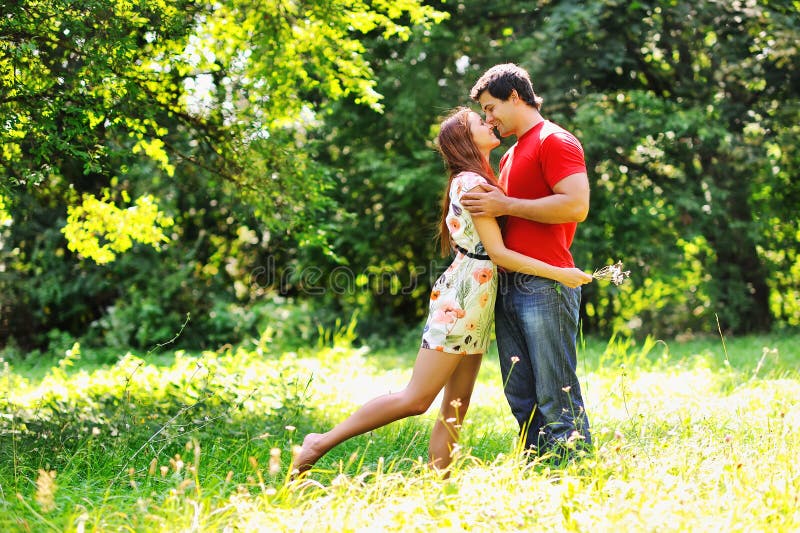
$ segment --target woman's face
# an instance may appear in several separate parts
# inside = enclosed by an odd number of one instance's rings
[[[470,111],[468,115],[468,122],[473,141],[477,147],[482,152],[487,153],[499,145],[500,141],[494,133],[493,127],[483,121],[477,113]]]

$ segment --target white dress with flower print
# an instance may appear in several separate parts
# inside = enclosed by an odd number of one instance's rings
[[[472,188],[486,182],[486,178],[471,172],[462,172],[453,179],[449,193],[450,207],[446,221],[453,243],[470,254],[459,251],[450,266],[435,282],[431,293],[429,315],[422,335],[422,347],[457,354],[471,354],[484,353],[488,348],[493,320],[497,283],[496,266],[488,259],[475,258],[469,255],[487,256],[479,237],[470,214],[461,204],[461,196]]]

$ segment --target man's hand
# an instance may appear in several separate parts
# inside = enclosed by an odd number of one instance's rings
[[[470,212],[472,216],[479,216],[496,217],[508,214],[508,208],[510,200],[501,189],[490,184],[481,184],[476,189],[466,193],[461,198],[461,205]]]
[[[593,281],[593,276],[577,268],[564,268],[559,277],[558,281],[571,288],[575,288]]]

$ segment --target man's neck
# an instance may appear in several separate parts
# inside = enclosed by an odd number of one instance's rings
[[[524,111],[520,111],[521,116],[520,126],[514,133],[518,139],[538,124],[544,121],[544,119],[537,109],[525,105]]]

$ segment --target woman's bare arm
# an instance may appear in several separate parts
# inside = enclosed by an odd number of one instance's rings
[[[592,276],[577,268],[564,268],[554,266],[509,249],[505,246],[500,229],[495,218],[491,217],[473,217],[473,221],[483,246],[494,263],[508,270],[539,276],[555,280],[569,287],[576,287],[593,281]]]

